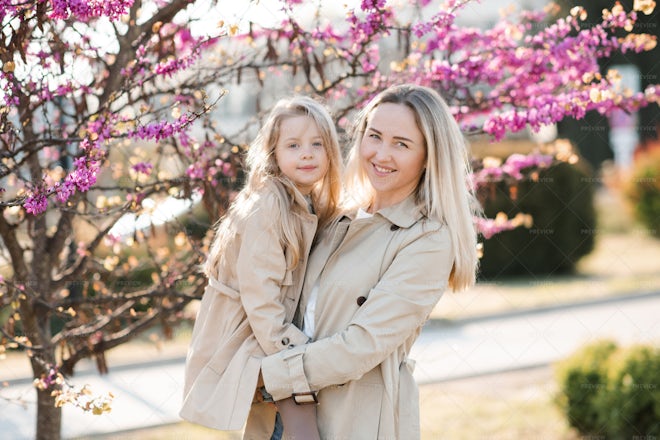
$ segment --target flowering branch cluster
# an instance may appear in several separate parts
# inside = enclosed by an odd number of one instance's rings
[[[474,220],[477,230],[485,239],[489,239],[499,233],[512,230],[522,226],[529,228],[533,225],[533,219],[529,214],[518,213],[515,217],[510,219],[504,212],[499,212],[494,219],[481,217],[476,217]]]
[[[503,162],[496,158],[487,158],[483,160],[480,169],[473,172],[472,176],[474,185],[477,189],[490,183],[504,180],[515,181],[524,179],[523,171],[536,170],[540,168],[546,168],[553,164],[554,160],[552,155],[537,153],[532,153],[525,155],[516,153],[511,155]]]
[[[552,166],[558,161],[553,155],[534,152],[526,155],[516,153],[511,155],[503,162],[499,158],[488,157],[476,162],[472,176],[472,184],[477,192],[489,188],[493,190],[497,182],[505,181],[514,186],[520,181],[526,179],[535,180],[538,176],[538,170]],[[480,234],[487,240],[498,233],[514,229],[523,226],[528,228],[532,226],[533,220],[530,215],[520,213],[510,219],[504,212],[500,212],[493,218],[485,218],[479,217],[475,218],[475,225]]]
[[[111,392],[104,395],[94,396],[89,386],[76,387],[69,384],[55,365],[49,365],[46,373],[42,374],[39,378],[35,379],[33,383],[36,388],[42,391],[52,390],[51,394],[55,399],[55,406],[60,407],[66,404],[70,404],[95,415],[100,415],[111,411],[114,396]]]
[[[609,56],[615,51],[636,53],[653,49],[657,43],[652,35],[627,33],[625,37],[617,37],[619,31],[630,32],[639,12],[647,14],[653,10],[654,2],[636,1],[634,11],[627,11],[618,3],[610,10],[604,10],[601,23],[586,23],[587,15],[582,7],[573,8],[570,15],[552,22],[552,7],[543,12],[521,12],[518,17],[508,16],[491,29],[461,28],[455,24],[455,18],[467,1],[450,1],[429,19],[400,25],[391,8],[383,1],[364,0],[358,10],[348,11],[345,30],[331,23],[322,23],[306,31],[296,22],[296,32],[287,34],[291,42],[307,48],[307,55],[299,57],[303,68],[310,54],[322,64],[315,67],[321,81],[313,81],[309,69],[305,69],[307,80],[315,91],[330,94],[333,100],[353,94],[349,101],[366,100],[376,91],[390,84],[410,81],[431,86],[441,91],[450,101],[456,117],[468,133],[486,132],[498,141],[508,133],[530,128],[535,130],[569,116],[579,119],[590,109],[605,113],[617,108],[630,112],[658,101],[659,89],[653,85],[640,93],[632,93],[621,86],[619,77],[613,72],[605,76],[599,73],[598,60]],[[337,63],[344,62],[347,78],[356,64],[361,67],[360,72],[372,74],[360,86],[354,81],[345,86],[329,81],[325,66],[333,54]],[[400,60],[391,61],[389,73],[386,66],[378,66],[381,51],[393,52],[392,41],[387,37],[396,35]],[[251,38],[273,35],[274,30],[251,31]],[[273,56],[274,49],[271,43],[268,51]],[[295,57],[289,62],[295,66],[297,61]]]
[[[654,48],[656,43],[654,36],[642,34],[620,38],[614,36],[617,30],[630,28],[637,18],[636,11],[626,12],[619,3],[610,11],[605,11],[602,23],[581,30],[581,23],[587,18],[583,8],[574,8],[569,16],[547,26],[549,13],[522,13],[519,20],[504,20],[492,29],[482,30],[462,30],[453,25],[453,13],[441,13],[429,22],[418,24],[414,29],[415,35],[422,39],[421,50],[411,53],[397,68],[405,78],[438,87],[454,99],[455,114],[467,131],[483,131],[490,134],[497,140],[502,139],[507,132],[517,132],[528,126],[534,130],[570,116],[580,119],[589,109],[605,113],[617,107],[630,111],[658,101],[658,90],[652,86],[642,93],[630,94],[619,86],[619,78],[615,76],[601,77],[597,59],[609,56],[614,50],[640,52]],[[438,52],[446,54],[438,57]]]
[[[72,16],[79,20],[83,20],[105,16],[113,20],[115,20],[127,13],[128,8],[133,4],[134,0],[51,0],[52,10],[50,16],[55,19],[67,19]]]
[[[90,141],[87,137],[80,142],[79,146],[84,154],[76,158],[73,162],[73,170],[62,180],[49,187],[43,187],[34,189],[26,198],[23,206],[27,212],[34,215],[38,215],[46,211],[48,207],[48,196],[54,193],[58,202],[64,204],[78,191],[83,193],[88,191],[96,182],[105,153],[98,148],[98,138],[94,141]],[[45,178],[43,182],[48,182]]]

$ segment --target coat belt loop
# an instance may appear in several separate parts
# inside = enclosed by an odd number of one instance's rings
[[[208,282],[209,286],[215,289],[220,293],[225,295],[230,298],[234,299],[238,299],[240,297],[239,293],[235,290],[224,284],[214,277],[209,275]]]

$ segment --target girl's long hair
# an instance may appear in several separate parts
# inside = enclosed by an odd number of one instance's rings
[[[419,129],[424,136],[427,154],[426,169],[416,189],[416,200],[425,207],[426,215],[447,225],[455,258],[449,281],[450,288],[455,291],[462,290],[474,284],[478,265],[477,234],[473,219],[481,212],[470,183],[471,168],[468,147],[461,131],[448,106],[438,93],[432,89],[417,85],[407,84],[388,88],[375,97],[361,112],[352,132],[354,142],[348,157],[345,180],[347,192],[362,206],[367,206],[372,202],[374,195],[373,190],[359,160],[359,148],[366,130],[368,117],[380,104],[389,103],[405,105],[413,111]]]
[[[276,160],[274,151],[281,134],[282,121],[290,117],[305,116],[311,118],[319,130],[328,159],[328,170],[323,179],[316,184],[311,193],[312,206],[318,219],[318,228],[324,227],[338,215],[342,184],[342,159],[335,125],[327,109],[319,102],[309,97],[297,96],[278,101],[270,113],[267,119],[248,149],[246,164],[248,173],[245,185],[231,205],[225,216],[218,222],[216,234],[203,270],[206,274],[217,278],[219,265],[226,250],[234,238],[238,224],[251,213],[252,204],[250,200],[263,190],[268,182],[273,182],[278,203],[280,218],[271,219],[279,224],[280,245],[291,253],[291,269],[296,267],[304,251],[303,247],[301,214],[307,212],[307,206],[296,202],[300,197],[295,197],[297,189],[294,183],[282,174]]]

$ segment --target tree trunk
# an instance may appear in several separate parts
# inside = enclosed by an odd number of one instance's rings
[[[54,347],[47,343],[50,336],[50,319],[44,315],[40,316],[39,310],[31,309],[31,315],[39,324],[40,330],[31,334],[31,341],[35,341],[41,349],[35,350],[30,359],[34,379],[40,379],[44,381],[45,389],[35,387],[37,394],[36,440],[61,440],[62,415],[61,407],[56,407],[53,392],[61,389],[61,384],[56,382],[52,368],[57,367]]]
[[[61,436],[62,415],[62,411],[61,407],[56,407],[54,403],[54,397],[51,396],[52,389],[42,390],[37,389],[37,407],[36,430],[35,440],[60,440]]]

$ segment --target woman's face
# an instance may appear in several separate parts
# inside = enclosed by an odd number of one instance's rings
[[[375,191],[375,198],[371,208],[372,212],[393,205],[402,201],[416,189],[426,165],[426,149],[424,136],[417,125],[413,111],[405,104],[383,103],[374,109],[368,117],[365,133],[361,141],[360,150],[361,164]]]

